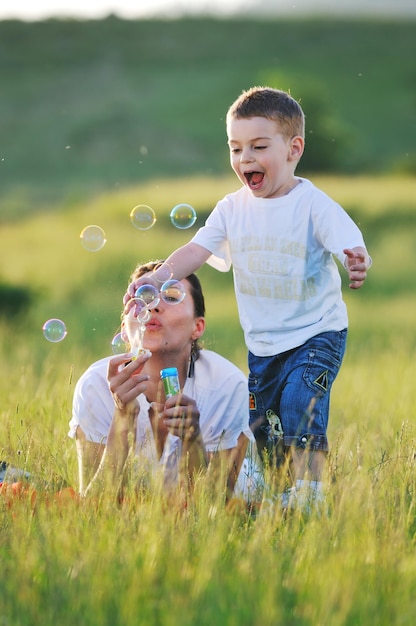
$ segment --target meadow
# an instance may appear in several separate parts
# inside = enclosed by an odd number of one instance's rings
[[[0,433],[0,459],[31,474],[26,493],[0,495],[0,626],[120,626],[369,626],[411,626],[416,613],[415,334],[416,286],[414,277],[416,209],[414,98],[415,21],[201,19],[124,21],[111,16],[101,21],[0,22]],[[221,499],[202,490],[182,513],[166,508],[156,489],[119,507],[108,497],[80,502],[69,496],[67,488],[77,489],[77,463],[74,442],[67,437],[75,381],[91,362],[111,353],[111,341],[119,326],[122,296],[135,263],[164,257],[199,227],[218,198],[239,185],[229,172],[223,117],[229,104],[243,88],[263,83],[289,90],[302,102],[307,114],[307,149],[299,170],[341,203],[362,228],[374,263],[363,290],[350,291],[344,278],[344,292],[351,320],[345,361],[333,391],[329,436],[332,447],[326,472],[328,515],[283,519],[277,509],[254,517],[242,509],[226,510]],[[232,276],[204,267],[198,272],[204,287],[207,309],[206,347],[221,352],[246,371],[246,353],[234,299]],[[168,219],[171,208],[182,201],[194,205],[199,219],[190,230],[176,230]],[[79,232],[90,223],[102,226],[108,240],[100,252],[89,252],[81,247]],[[139,203],[153,207],[158,221],[149,231],[138,231],[131,224],[128,213]],[[69,332],[62,342],[51,344],[43,337],[42,326],[48,318],[62,318]]]
[[[75,444],[67,436],[74,383],[89,363],[110,353],[110,342],[118,327],[122,295],[135,262],[162,257],[185,241],[202,222],[210,205],[238,183],[231,177],[186,177],[162,178],[51,208],[46,206],[23,219],[3,223],[0,233],[0,261],[3,282],[26,287],[33,301],[17,315],[1,317],[0,388],[1,459],[30,472],[38,496],[0,497],[0,549],[2,569],[0,624],[9,626],[45,625],[142,625],[315,626],[411,625],[416,611],[415,385],[415,220],[416,179],[404,176],[318,176],[311,178],[346,208],[363,230],[374,263],[365,286],[357,292],[343,288],[350,313],[350,336],[344,364],[334,388],[330,427],[331,452],[325,478],[328,486],[328,515],[282,519],[277,510],[254,518],[242,510],[230,511],[204,493],[181,514],[165,507],[156,492],[118,508],[110,498],[81,502],[57,494],[63,487],[77,487]],[[221,352],[246,371],[246,355],[235,307],[231,276],[203,267],[199,273],[206,293],[207,315],[206,346]],[[191,230],[177,230],[168,219],[170,209],[180,201],[194,205],[199,219]],[[87,224],[100,224],[108,241],[102,250],[92,254],[81,247],[79,233]],[[128,219],[131,208],[146,203],[156,211],[157,223],[148,231],[135,230]],[[63,341],[52,345],[42,336],[42,324],[51,316],[63,319],[69,332]]]

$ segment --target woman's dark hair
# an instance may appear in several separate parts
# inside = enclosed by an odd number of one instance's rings
[[[202,291],[202,287],[199,278],[193,273],[186,277],[186,280],[190,283],[191,287],[191,294],[194,304],[194,311],[196,317],[205,317],[205,305],[204,296]]]

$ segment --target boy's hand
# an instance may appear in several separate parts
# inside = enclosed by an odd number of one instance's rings
[[[352,249],[344,249],[343,251],[346,256],[345,265],[348,272],[350,282],[349,287],[352,289],[359,289],[363,284],[367,275],[367,271],[371,265],[371,260],[365,248],[361,247],[356,247]]]
[[[129,284],[126,292],[123,297],[124,315],[128,314],[134,304],[132,300],[135,296],[137,289],[141,286],[145,284],[151,284],[157,287],[159,286],[156,280],[152,277],[152,273],[149,273],[142,276]]]

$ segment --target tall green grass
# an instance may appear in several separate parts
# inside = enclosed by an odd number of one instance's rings
[[[31,473],[38,497],[0,498],[0,547],[1,563],[0,624],[15,626],[69,624],[125,626],[142,625],[313,626],[413,625],[416,608],[416,471],[415,420],[416,392],[414,384],[415,348],[415,251],[413,239],[415,180],[402,178],[324,178],[314,181],[349,209],[364,231],[374,262],[366,285],[359,292],[345,291],[351,323],[346,359],[333,391],[329,435],[332,446],[326,471],[328,515],[283,519],[277,509],[252,518],[242,510],[228,511],[202,487],[197,499],[181,512],[165,506],[156,490],[118,506],[107,497],[80,502],[57,494],[64,486],[77,486],[77,468],[74,444],[67,436],[74,382],[91,361],[109,353],[111,337],[118,324],[121,298],[134,262],[163,256],[189,238],[191,231],[174,230],[167,217],[171,206],[183,200],[196,206],[200,222],[214,201],[235,184],[233,179],[162,180],[52,212],[37,213],[31,219],[5,227],[0,234],[0,259],[4,279],[27,286],[37,294],[34,306],[18,318],[1,320],[0,400],[0,457]],[[245,369],[245,350],[237,318],[231,279],[204,266],[199,272],[205,289],[207,309],[206,346],[216,349]],[[80,246],[79,231],[90,222],[102,225],[109,241],[100,253],[88,253]],[[150,231],[135,231],[129,221],[129,211],[137,203],[147,203],[155,209],[159,221]],[[40,329],[46,318],[57,316],[67,322],[68,337],[57,345],[47,343]]]
[[[179,515],[163,507],[161,501],[151,495],[135,507],[127,505],[120,509],[106,501],[77,503],[70,500],[52,499],[47,486],[37,500],[34,513],[28,499],[14,500],[12,510],[2,507],[0,542],[2,558],[2,590],[0,608],[4,623],[13,624],[158,624],[294,624],[412,624],[415,607],[416,564],[414,559],[415,519],[415,447],[412,417],[416,399],[411,372],[412,360],[406,352],[384,354],[375,367],[373,360],[346,363],[334,398],[332,432],[333,447],[328,472],[328,517],[282,520],[278,513],[251,520],[242,515],[232,515],[202,494],[196,504]],[[71,467],[72,443],[64,443],[69,386],[66,368],[61,363],[49,383],[33,393],[29,371],[20,383],[26,382],[31,401],[15,389],[8,399],[17,405],[5,415],[13,443],[21,449],[20,457],[27,455],[29,468],[47,481]]]

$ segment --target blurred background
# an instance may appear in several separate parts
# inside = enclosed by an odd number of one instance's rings
[[[143,181],[153,177],[197,174],[220,175],[228,170],[228,156],[225,142],[224,115],[228,106],[242,90],[255,84],[270,84],[288,90],[301,101],[307,116],[307,149],[298,172],[333,172],[356,173],[416,172],[415,21],[409,17],[416,15],[415,3],[378,0],[331,2],[324,0],[283,1],[251,0],[206,1],[101,2],[77,3],[44,1],[37,4],[17,2],[7,11],[21,18],[40,16],[44,21],[28,22],[5,20],[6,10],[0,12],[0,133],[1,217],[20,214],[40,202],[54,202],[76,195]],[[119,16],[152,13],[159,18],[126,19]],[[30,203],[19,204],[19,195],[30,189]],[[85,20],[85,15],[102,15],[105,8],[111,14],[101,19]]]
[[[405,0],[349,0],[333,2],[329,0],[211,0],[142,0],[135,2],[16,2],[0,11],[0,311],[3,345],[16,349],[17,335],[26,337],[34,352],[47,349],[40,330],[45,319],[62,316],[69,324],[66,342],[98,357],[108,353],[111,336],[118,323],[121,298],[129,275],[137,261],[160,257],[188,240],[194,229],[180,231],[169,224],[169,211],[178,202],[193,203],[198,213],[197,229],[220,197],[239,186],[229,167],[224,124],[226,109],[242,90],[261,83],[288,90],[301,102],[306,114],[306,151],[297,172],[321,183],[360,223],[370,244],[376,245],[400,226],[406,238],[414,227],[416,152],[416,70],[416,4]],[[234,354],[224,322],[228,314],[235,330],[234,343],[241,342],[233,299],[231,278],[205,269],[201,272],[210,295],[209,311],[213,311],[213,342]],[[415,244],[399,239],[391,256],[405,260],[406,271],[369,282],[368,294],[414,293],[412,265]],[[78,235],[88,223],[103,226],[108,242],[101,252],[90,254],[81,248]],[[134,230],[128,218],[132,207],[142,203],[152,206],[157,214],[156,226],[147,232]],[[384,252],[379,254],[391,265]]]

